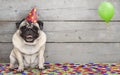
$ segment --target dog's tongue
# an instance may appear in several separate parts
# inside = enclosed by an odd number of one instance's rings
[[[28,35],[25,37],[29,38],[32,38],[32,35]]]

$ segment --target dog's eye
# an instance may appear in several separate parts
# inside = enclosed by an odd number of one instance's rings
[[[37,32],[38,32],[38,28],[35,26],[33,26],[32,31]]]
[[[38,31],[38,28],[34,26],[33,29],[37,31]]]
[[[26,26],[24,26],[20,28],[21,31],[25,31],[26,30]]]

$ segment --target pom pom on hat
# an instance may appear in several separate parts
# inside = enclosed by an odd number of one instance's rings
[[[31,11],[26,18],[27,21],[32,23],[36,23],[38,18],[36,11],[36,7],[34,7]]]

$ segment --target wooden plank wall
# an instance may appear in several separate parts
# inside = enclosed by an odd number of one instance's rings
[[[24,18],[28,13],[31,9],[32,7],[36,6],[38,9],[39,19],[43,21],[44,23],[44,30],[47,35],[47,42],[45,56],[47,62],[72,62],[79,63],[98,62],[111,63],[120,62],[120,33],[119,35],[120,29],[120,0],[11,0],[0,0],[0,62],[9,62],[9,55],[11,50],[13,46],[11,41],[13,33],[16,31],[15,24],[15,22],[20,20]],[[104,1],[108,1],[112,2],[115,7],[115,15],[109,25],[106,25],[100,18],[97,13],[97,9],[99,5],[99,4]]]

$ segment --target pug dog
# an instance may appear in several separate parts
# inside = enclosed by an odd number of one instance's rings
[[[18,71],[23,71],[25,67],[37,67],[38,65],[39,69],[44,69],[44,55],[46,40],[46,34],[42,31],[43,29],[43,23],[40,21],[35,22],[37,23],[31,23],[27,21],[24,18],[23,20],[17,23],[16,22],[17,30],[13,36],[12,40],[14,48],[12,50],[10,56],[10,68],[12,69],[16,67],[13,65],[17,64],[18,66]]]
[[[43,22],[36,19],[34,21],[33,18],[31,20],[25,19],[23,19],[23,20],[16,23],[17,30],[14,34],[12,39],[13,45],[14,46],[10,54],[10,68],[13,69],[15,68],[15,65],[18,65],[18,71],[21,72],[25,69],[24,68],[32,67],[33,68],[37,67],[42,70],[43,68],[44,70],[44,55],[46,40],[46,34],[42,31],[43,29]]]

